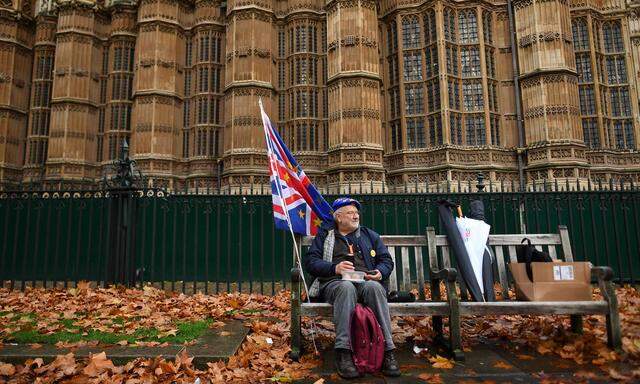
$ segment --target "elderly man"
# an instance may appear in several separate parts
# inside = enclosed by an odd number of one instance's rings
[[[359,217],[360,203],[355,199],[344,197],[335,200],[332,206],[334,213],[334,225],[319,231],[306,255],[304,262],[306,271],[316,278],[309,291],[310,297],[321,297],[324,301],[333,304],[333,318],[336,334],[335,346],[336,354],[336,367],[338,374],[344,378],[355,378],[359,376],[352,357],[350,329],[350,317],[358,301],[372,309],[382,329],[385,340],[385,350],[382,371],[387,376],[400,376],[399,366],[393,352],[395,348],[392,337],[387,297],[388,278],[394,267],[390,254],[377,233],[359,225]],[[366,271],[365,281],[361,283],[341,280],[344,271]]]

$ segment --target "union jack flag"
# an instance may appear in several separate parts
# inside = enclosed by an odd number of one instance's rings
[[[311,182],[290,152],[278,133],[274,128],[260,101],[259,102],[265,135],[270,171],[270,178],[275,226],[280,229],[289,230],[302,235],[315,235],[322,222],[332,220],[332,211],[329,205]]]

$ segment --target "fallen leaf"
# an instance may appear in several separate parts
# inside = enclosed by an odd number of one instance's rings
[[[521,360],[533,360],[536,358],[530,355],[523,354],[520,354],[516,355],[516,357]]]
[[[418,378],[428,383],[439,384],[443,383],[443,382],[439,374],[422,373],[418,375]]]
[[[631,377],[623,375],[614,369],[612,368],[611,367],[608,371],[609,376],[612,378],[616,380],[627,381],[631,379]]]
[[[221,331],[219,334],[219,335],[224,337],[227,336],[231,335],[233,333],[226,331]]]
[[[30,345],[30,348],[34,350],[42,348],[42,344],[34,343]]]
[[[590,380],[597,379],[599,376],[593,372],[587,371],[579,371],[575,373],[574,372],[574,376],[578,378],[583,379]]]
[[[312,384],[324,384],[325,380],[323,378],[321,378],[317,380]]]
[[[107,360],[105,351],[95,355],[91,355],[90,358],[89,364],[83,369],[83,373],[91,377],[97,377],[102,373],[107,370],[113,370],[115,367],[111,360]]]
[[[15,374],[15,368],[12,364],[4,363],[0,362],[0,376],[11,376]]]
[[[509,370],[514,368],[513,365],[510,364],[501,360],[497,361],[493,364],[494,369],[495,368],[504,369]]]
[[[454,363],[450,360],[446,358],[439,355],[434,356],[436,357],[430,357],[429,360],[432,364],[433,369],[434,368],[443,369],[451,369],[454,367]]]

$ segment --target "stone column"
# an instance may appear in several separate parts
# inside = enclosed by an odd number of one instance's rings
[[[140,3],[138,10],[138,38],[136,48],[134,74],[131,153],[142,172],[148,177],[150,186],[173,189],[175,169],[182,151],[181,144],[181,132],[183,124],[183,115],[185,36],[181,23],[185,7],[180,1],[170,2],[158,0]],[[175,21],[169,23],[167,19]]]
[[[46,164],[46,183],[51,187],[76,187],[82,184],[92,184],[96,176],[96,139],[98,115],[99,87],[99,75],[102,62],[102,46],[98,35],[101,23],[96,9],[90,4],[65,1],[58,4],[58,22],[56,34],[56,50],[49,135],[48,154]]]
[[[21,181],[29,109],[29,96],[31,84],[31,69],[33,57],[34,32],[33,25],[32,10],[29,2],[18,1],[0,3],[0,18],[2,26],[2,41],[0,45],[0,189],[7,188],[16,188]]]
[[[222,187],[234,193],[244,190],[254,189],[269,183],[268,168],[266,156],[266,147],[258,101],[261,97],[265,108],[272,121],[276,121],[275,84],[275,53],[272,48],[275,47],[276,36],[272,1],[228,1],[226,40],[226,63],[225,118]]]
[[[575,182],[577,178],[588,179],[588,166],[580,121],[580,115],[577,80],[573,48],[570,12],[568,2],[564,0],[543,1],[539,0],[518,0],[514,1],[519,62],[525,130],[525,145],[527,149],[527,163],[526,170],[528,183],[545,180],[556,179],[563,184],[567,180]]]
[[[25,163],[23,174],[23,183],[37,185],[41,187],[44,180],[45,163],[47,156],[49,128],[50,122],[50,105],[52,90],[55,49],[56,18],[46,11],[36,17],[36,29],[34,49],[34,62],[32,74],[31,96],[26,148]]]
[[[329,141],[328,148],[328,184],[330,192],[344,192],[348,190],[347,185],[351,184],[351,191],[357,192],[361,185],[363,191],[368,191],[372,184],[376,190],[381,188],[385,181],[382,159],[383,150],[382,141],[380,89],[381,83],[378,48],[378,21],[375,1],[363,0],[351,1],[331,0],[326,3],[327,16],[328,64]]]

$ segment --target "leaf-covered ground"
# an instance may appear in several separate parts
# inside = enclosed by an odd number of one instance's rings
[[[240,294],[188,295],[168,293],[147,286],[144,290],[119,288],[94,289],[83,283],[67,290],[51,289],[29,289],[23,292],[0,289],[0,342],[15,342],[17,333],[27,330],[43,337],[73,330],[72,334],[83,336],[78,339],[59,341],[60,346],[102,345],[111,341],[86,337],[96,333],[127,336],[118,341],[121,345],[160,345],[165,342],[190,344],[189,338],[179,338],[182,324],[204,324],[208,327],[220,327],[224,319],[241,319],[250,329],[249,335],[236,355],[231,357],[227,363],[210,363],[205,371],[193,367],[190,357],[182,352],[173,362],[162,359],[138,359],[122,366],[115,366],[103,352],[84,360],[76,359],[73,354],[61,355],[49,365],[39,359],[26,361],[19,365],[0,363],[0,383],[81,383],[88,382],[143,383],[193,383],[199,377],[201,383],[236,382],[286,382],[300,378],[314,377],[313,368],[320,363],[319,357],[309,352],[297,363],[289,359],[289,306],[288,291],[274,296]],[[606,330],[603,316],[585,316],[583,335],[575,335],[567,331],[569,323],[568,317],[503,316],[463,319],[464,347],[471,348],[482,339],[506,339],[510,345],[530,347],[543,354],[571,360],[583,365],[600,367],[602,374],[619,381],[640,380],[640,293],[632,287],[617,288],[622,321],[623,351],[619,353],[606,348]],[[394,323],[395,342],[430,343],[434,334],[427,318],[395,318]],[[315,339],[319,348],[330,348],[333,339],[331,322],[315,321]],[[449,369],[454,363],[440,356],[424,356],[434,368]],[[305,319],[305,342],[310,343],[310,319]],[[592,374],[586,372],[574,378],[586,382]],[[632,367],[623,371],[618,366]],[[266,342],[270,337],[274,344]],[[307,350],[314,350],[309,344]]]

